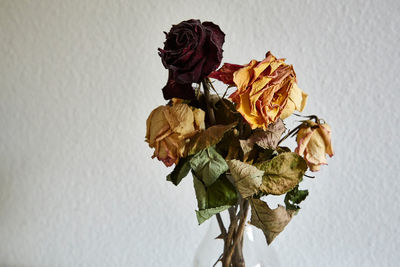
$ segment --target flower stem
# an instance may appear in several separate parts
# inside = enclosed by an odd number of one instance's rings
[[[202,82],[204,93],[206,104],[207,109],[207,113],[209,120],[210,125],[214,125],[216,123],[215,118],[214,111],[211,106],[210,91],[210,86],[207,80],[205,78]]]
[[[229,246],[227,251],[224,251],[224,255],[222,259],[223,267],[244,267],[245,263],[243,258],[242,247],[243,235],[247,216],[248,212],[249,204],[248,200],[244,199],[241,199],[240,210],[239,214],[235,216],[235,220],[231,224],[229,228],[228,236],[226,240]],[[229,239],[231,232],[231,228],[234,233],[233,240]],[[238,227],[236,227],[237,223],[240,218],[240,222]]]

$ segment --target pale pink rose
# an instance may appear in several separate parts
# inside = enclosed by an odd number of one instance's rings
[[[327,124],[318,124],[312,121],[306,121],[300,129],[297,135],[297,140],[298,146],[294,151],[305,159],[311,171],[315,172],[319,170],[321,165],[327,165],[326,154],[328,154],[331,158],[334,154],[331,143],[331,127]]]

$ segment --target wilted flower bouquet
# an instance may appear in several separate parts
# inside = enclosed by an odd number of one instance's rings
[[[219,259],[224,266],[245,266],[241,249],[244,229],[251,206],[251,214],[250,223],[263,231],[268,244],[281,232],[300,208],[298,204],[308,196],[308,190],[299,190],[299,185],[308,169],[314,172],[319,170],[321,165],[327,164],[326,155],[333,156],[330,138],[331,128],[316,116],[305,116],[298,127],[287,132],[283,121],[297,111],[301,112],[306,104],[307,96],[298,86],[295,72],[292,66],[268,52],[262,61],[253,60],[244,65],[226,63],[216,71],[221,62],[225,35],[218,26],[211,22],[201,22],[197,20],[188,20],[172,26],[170,32],[166,34],[164,48],[158,50],[163,64],[169,72],[168,82],[162,90],[165,99],[170,100],[167,105],[160,106],[153,110],[147,120],[146,142],[155,149],[153,157],[157,157],[168,167],[175,164],[173,171],[167,176],[167,180],[177,185],[191,171],[198,205],[196,214],[199,225],[216,214],[221,233],[220,238],[224,240],[224,248]],[[272,210],[261,197],[268,195],[284,195],[285,206],[281,205]],[[298,146],[293,152],[280,143],[287,138],[296,136]],[[216,79],[227,85],[227,90],[219,95],[210,79]],[[226,228],[219,212],[229,211],[230,225]],[[229,90],[234,91],[226,97]]]

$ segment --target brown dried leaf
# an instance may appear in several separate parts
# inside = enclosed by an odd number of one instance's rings
[[[227,162],[234,181],[236,187],[239,192],[244,199],[251,196],[258,192],[260,187],[262,183],[262,177],[265,171],[258,170],[255,166],[242,162],[238,160],[231,160]]]
[[[261,129],[255,130],[253,134],[246,140],[240,140],[241,147],[244,153],[245,154],[249,153],[253,148],[255,144],[265,149],[275,149],[282,135],[286,129],[284,124],[282,120],[278,119],[275,123],[269,125],[267,130],[263,130]]]
[[[207,129],[198,133],[192,137],[191,138],[189,143],[187,146],[187,155],[191,155],[195,154],[200,151],[216,144],[221,140],[225,133],[234,127],[237,123],[236,122],[228,125],[217,125],[210,127]]]
[[[263,231],[267,241],[268,246],[272,242],[279,233],[283,231],[286,226],[292,218],[294,214],[294,210],[286,210],[285,206],[278,205],[278,208],[274,209],[270,209],[266,203],[261,200],[257,199],[252,199],[250,203],[251,203],[252,210],[251,219],[250,223],[255,226],[259,228]]]

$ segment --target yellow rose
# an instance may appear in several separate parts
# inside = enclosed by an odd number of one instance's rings
[[[278,59],[268,52],[265,59],[260,62],[253,60],[247,65],[233,73],[233,81],[238,88],[229,98],[237,104],[237,109],[250,125],[252,129],[259,128],[266,130],[269,124],[274,122],[279,118],[284,119],[291,115],[295,110],[302,111],[306,105],[307,95],[297,86],[296,79],[296,75],[292,66],[284,63],[284,59]]]
[[[205,128],[204,122],[205,114],[201,109],[191,107],[186,104],[179,103],[179,101],[174,101],[173,106],[160,106],[153,110],[146,121],[147,128],[146,135],[146,142],[148,142],[150,147],[155,149],[154,153],[152,157],[156,157],[164,163],[168,167],[175,163],[175,165],[184,154],[185,150],[186,139],[194,135],[201,129]]]
[[[326,157],[325,154],[328,154],[331,158],[334,154],[331,143],[331,127],[327,124],[318,124],[312,121],[306,121],[300,129],[297,135],[297,140],[298,146],[294,151],[305,159],[311,171],[315,172],[319,170],[321,165],[327,165]]]

